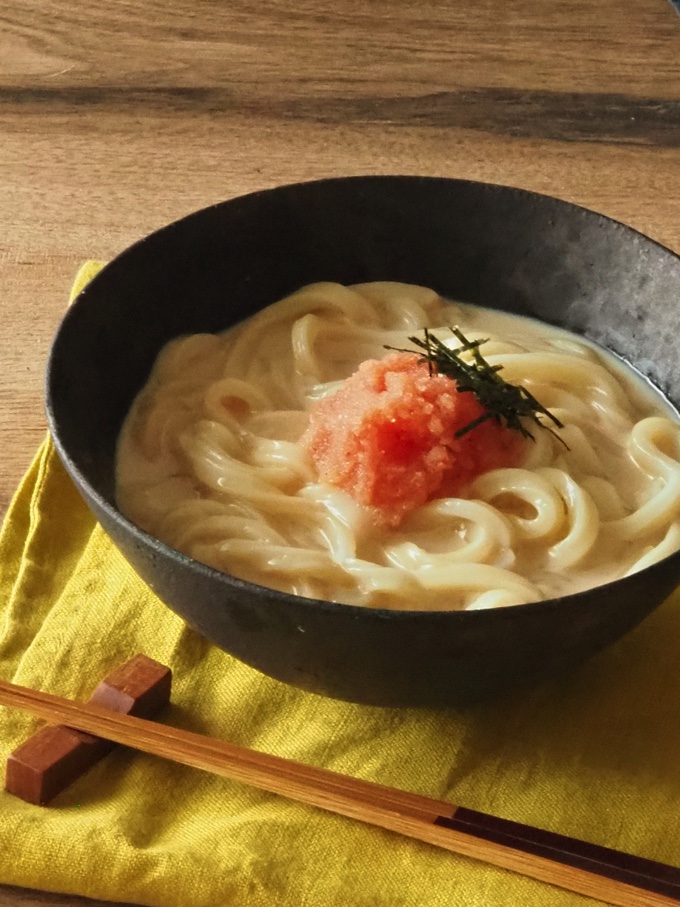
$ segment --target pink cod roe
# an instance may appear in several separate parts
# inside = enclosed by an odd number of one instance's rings
[[[472,392],[458,392],[455,380],[436,373],[430,374],[428,366],[417,354],[396,352],[380,360],[368,360],[331,395],[317,403],[311,413],[309,427],[301,439],[314,463],[321,481],[343,489],[358,502],[368,508],[379,525],[396,527],[410,511],[437,496],[458,494],[475,477],[491,469],[518,464],[522,447],[522,437],[491,418],[457,440],[455,433],[486,412]]]

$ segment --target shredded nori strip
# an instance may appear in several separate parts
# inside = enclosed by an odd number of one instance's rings
[[[456,432],[455,437],[460,438],[482,423],[491,419],[521,433],[525,438],[536,439],[522,420],[530,420],[540,427],[549,431],[566,447],[564,440],[538,417],[543,416],[550,420],[556,428],[564,428],[563,424],[530,393],[525,387],[508,383],[499,375],[503,365],[490,365],[482,356],[478,348],[489,339],[468,340],[458,327],[450,327],[451,332],[461,344],[458,348],[451,348],[425,328],[423,338],[412,336],[407,339],[424,352],[417,354],[428,363],[431,375],[435,372],[455,380],[458,392],[472,392],[485,409],[485,413]],[[471,361],[463,360],[461,353],[471,352]],[[411,351],[390,347],[386,348],[402,352]]]

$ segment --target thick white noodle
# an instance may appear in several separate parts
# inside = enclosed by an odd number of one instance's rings
[[[680,426],[661,398],[623,365],[573,336],[524,319],[443,301],[432,289],[386,282],[345,287],[327,282],[306,287],[221,335],[198,335],[173,341],[161,354],[150,379],[129,414],[118,446],[117,491],[120,508],[142,527],[189,556],[253,582],[305,596],[365,606],[405,609],[477,609],[505,607],[576,592],[644,568],[680,549]],[[504,380],[524,384],[565,426],[558,436],[533,425],[521,466],[497,469],[478,477],[460,496],[433,500],[411,512],[397,529],[378,528],[359,504],[343,491],[320,483],[300,441],[312,402],[331,393],[367,358],[382,358],[388,347],[415,349],[408,338],[427,327],[451,347],[458,343],[447,327],[455,324],[470,338],[486,340],[481,352],[491,364],[502,365]]]

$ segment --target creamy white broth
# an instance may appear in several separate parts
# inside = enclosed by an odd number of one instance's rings
[[[325,283],[307,287],[220,335],[200,335],[174,341],[162,352],[147,385],[136,400],[120,436],[117,465],[117,492],[120,509],[141,527],[194,558],[248,580],[305,596],[373,607],[439,609],[498,607],[558,596],[604,583],[652,563],[680,548],[680,431],[676,414],[661,394],[621,361],[573,335],[521,317],[441,300],[434,291],[400,284],[378,283],[348,287]],[[314,401],[332,392],[365,359],[386,356],[385,346],[410,347],[407,338],[428,326],[445,339],[454,323],[471,339],[490,338],[481,351],[490,364],[502,363],[504,380],[525,386],[564,423],[563,444],[549,432],[531,426],[534,437],[519,468],[493,470],[475,479],[459,498],[435,499],[413,511],[397,529],[378,528],[346,492],[319,482],[308,456],[298,443]]]

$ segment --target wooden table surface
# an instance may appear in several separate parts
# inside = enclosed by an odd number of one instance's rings
[[[89,258],[107,259],[144,234],[195,209],[238,194],[283,183],[340,174],[391,173],[439,175],[506,183],[558,196],[620,219],[680,252],[680,16],[667,0],[424,0],[419,4],[388,0],[319,2],[172,0],[138,2],[80,0],[2,0],[0,30],[0,516],[44,433],[43,376],[48,347],[79,263]],[[0,885],[0,905],[74,905],[94,902]]]

